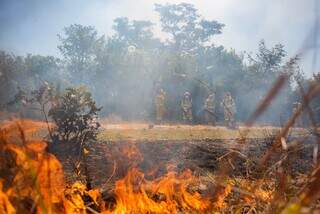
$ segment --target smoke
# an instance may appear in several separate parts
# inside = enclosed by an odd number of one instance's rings
[[[165,39],[166,35],[160,29],[159,18],[154,10],[154,3],[167,3],[163,0],[152,1],[148,0],[138,0],[134,2],[128,0],[110,1],[95,0],[91,1],[79,0],[71,0],[67,1],[59,0],[53,2],[36,0],[24,1],[12,0],[14,1],[5,0],[0,2],[0,49],[20,55],[28,53],[36,54],[60,56],[57,46],[59,42],[57,37],[62,31],[64,27],[76,23],[83,25],[92,25],[97,29],[100,35],[113,36],[112,26],[114,18],[126,16],[130,19],[145,20],[150,20],[156,24],[154,31],[156,37]],[[257,51],[258,43],[261,39],[265,39],[268,47],[280,43],[284,44],[289,58],[298,52],[314,26],[314,17],[313,13],[314,1],[285,0],[281,1],[276,0],[266,1],[245,0],[241,1],[231,0],[222,1],[216,0],[205,0],[201,1],[191,0],[186,0],[182,2],[192,3],[206,19],[213,19],[226,25],[222,34],[214,37],[215,46],[222,45],[228,50],[235,49],[236,53],[246,52],[253,53]],[[194,80],[186,80],[180,77],[172,78],[168,83],[163,78],[168,68],[167,62],[158,62],[159,57],[153,53],[143,53],[149,55],[150,62],[143,62],[136,58],[134,67],[130,62],[125,66],[112,67],[102,76],[97,75],[86,79],[87,85],[94,93],[95,98],[99,104],[103,106],[105,114],[113,113],[122,114],[125,119],[138,118],[144,119],[149,117],[153,107],[153,97],[158,83],[168,92],[168,101],[171,107],[167,115],[171,120],[173,115],[178,115],[180,110],[180,101],[184,91],[191,91],[193,95],[195,108],[201,108],[207,92],[199,86],[195,87]],[[244,112],[239,112],[239,119],[244,120],[265,94],[260,91],[255,94],[234,90],[233,94],[241,109],[248,109]],[[207,80],[213,86],[222,81],[230,83],[228,73],[220,72],[225,68],[218,68],[215,78]],[[305,54],[301,61],[301,66],[307,75],[311,76],[311,54]],[[104,82],[100,80],[112,78],[112,82]],[[183,1],[174,0],[169,3],[179,3]],[[283,94],[278,100],[284,99],[287,93]],[[272,111],[264,118],[271,118]],[[196,69],[191,66],[182,69]],[[82,82],[72,81],[77,85]],[[280,113],[280,107],[275,109]],[[259,99],[251,99],[252,96]],[[238,101],[239,97],[244,101]],[[140,57],[146,59],[149,57]]]
[[[112,20],[118,17],[126,16],[132,19],[142,19],[151,20],[157,23],[158,19],[157,14],[153,11],[154,7],[154,3],[166,3],[166,0],[138,0],[134,2],[127,0],[122,0],[118,1],[112,0],[107,1],[99,0],[88,1],[82,0],[76,0],[62,1],[64,0],[51,1],[29,0],[31,1],[7,0],[1,1],[0,14],[1,31],[0,36],[0,48],[20,54],[33,53],[47,55],[59,55],[56,47],[58,43],[56,35],[62,31],[63,27],[76,23],[84,25],[92,25],[96,27],[100,33],[111,35]],[[297,53],[311,29],[314,21],[314,0],[308,0],[303,1],[297,0],[277,0],[265,1],[245,0],[241,1],[231,0],[222,1],[218,0],[205,0],[201,1],[193,0],[174,0],[169,3],[176,3],[185,2],[194,4],[199,9],[200,13],[208,19],[213,19],[226,24],[222,34],[215,38],[216,43],[224,46],[227,48],[233,48],[238,52],[246,51],[251,52],[256,51],[257,44],[261,39],[265,39],[271,46],[277,43],[284,44],[289,56]],[[310,56],[308,55],[302,61],[302,66],[307,74],[311,75]],[[156,36],[165,37],[160,32],[159,24],[155,29]]]

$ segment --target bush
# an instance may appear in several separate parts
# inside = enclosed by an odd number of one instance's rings
[[[56,127],[52,133],[52,138],[53,142],[64,142],[75,143],[81,145],[88,142],[96,140],[97,133],[100,126],[99,122],[97,120],[97,115],[101,108],[98,108],[92,98],[91,93],[87,91],[86,87],[80,87],[78,88],[67,88],[63,94],[57,97],[56,101],[53,104],[48,114],[52,119],[55,123]]]

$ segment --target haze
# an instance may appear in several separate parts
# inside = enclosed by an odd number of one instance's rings
[[[154,3],[166,3],[166,0],[138,0],[134,1],[124,0],[94,0],[90,1],[82,0],[71,0],[65,1],[61,0],[51,1],[31,0],[27,1],[11,0],[0,0],[0,23],[1,27],[0,38],[0,49],[17,54],[24,54],[28,53],[59,56],[57,48],[58,40],[56,35],[62,32],[63,27],[76,23],[84,25],[93,25],[101,34],[112,35],[112,23],[115,18],[124,16],[139,20],[146,19],[158,23],[158,17],[154,10]],[[285,47],[289,56],[296,54],[305,43],[306,38],[311,34],[315,23],[315,6],[313,0],[272,0],[266,1],[244,0],[240,1],[232,0],[186,0],[182,1],[174,0],[169,3],[177,3],[184,2],[193,4],[205,18],[216,20],[226,25],[222,34],[215,37],[215,42],[224,46],[228,49],[233,48],[238,52],[256,52],[259,40],[264,39],[270,47],[277,43],[282,43]],[[315,71],[311,71],[313,53],[309,51],[302,59],[301,64],[305,73],[309,75],[314,72],[318,71],[319,65]],[[157,36],[165,37],[159,33],[159,25],[154,29]]]

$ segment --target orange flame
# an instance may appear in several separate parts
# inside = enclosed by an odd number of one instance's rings
[[[192,175],[190,171],[186,171],[180,175],[177,175],[173,172],[169,172],[164,176],[153,181],[149,181],[144,178],[144,174],[134,167],[133,169],[129,171],[126,177],[116,182],[116,186],[114,191],[116,196],[116,208],[112,211],[105,211],[105,213],[112,213],[116,214],[125,213],[176,213],[180,210],[189,211],[204,211],[209,208],[210,204],[209,199],[202,198],[198,192],[191,193],[191,191],[187,191],[190,184],[197,182],[197,179]]]
[[[31,208],[37,213],[86,213],[90,206],[95,206],[101,213],[110,214],[141,213],[215,213],[216,211],[227,207],[226,200],[232,189],[232,185],[228,185],[220,190],[214,200],[200,193],[203,189],[199,186],[207,186],[202,183],[201,177],[195,177],[189,169],[181,173],[177,173],[172,165],[167,168],[167,173],[160,177],[153,176],[148,176],[156,173],[158,166],[153,167],[150,173],[145,174],[138,168],[138,164],[142,161],[144,157],[138,148],[133,143],[121,148],[121,156],[125,156],[123,160],[133,163],[128,165],[132,167],[126,171],[128,173],[121,179],[117,180],[111,194],[115,200],[113,201],[103,201],[101,191],[97,189],[87,190],[85,185],[79,182],[75,182],[71,187],[66,187],[64,180],[64,174],[61,163],[52,155],[46,152],[46,143],[39,140],[24,139],[22,143],[11,142],[13,135],[18,135],[19,131],[6,126],[6,132],[0,132],[0,151],[13,156],[14,162],[14,169],[16,170],[10,185],[5,185],[8,181],[0,181],[0,213],[15,213],[21,211],[18,204],[21,198],[31,198]],[[268,200],[269,196],[261,195]],[[15,133],[9,133],[12,129]],[[92,201],[88,204],[88,198]],[[211,189],[205,187],[206,191]],[[155,179],[149,180],[151,177]]]

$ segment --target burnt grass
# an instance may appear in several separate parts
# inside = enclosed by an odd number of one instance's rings
[[[266,172],[276,170],[279,165],[289,174],[294,178],[296,175],[309,173],[312,168],[312,152],[313,146],[310,139],[298,138],[292,138],[288,140],[289,149],[285,152],[278,148],[273,152],[270,160],[263,167],[260,163],[263,156],[271,146],[274,141],[271,137],[262,139],[247,139],[245,148],[239,152],[240,145],[237,139],[231,140],[220,140],[176,141],[169,141],[165,140],[157,141],[128,141],[106,142],[95,142],[90,144],[88,148],[89,152],[86,156],[87,175],[93,187],[100,187],[106,184],[106,182],[112,183],[126,175],[130,168],[136,167],[145,173],[145,177],[148,179],[156,178],[165,174],[169,168],[173,169],[177,172],[181,172],[187,169],[198,175],[203,175],[205,172],[216,173],[219,167],[230,167],[231,171],[229,176],[240,176],[249,179],[256,179],[266,175]],[[82,167],[77,167],[79,154],[76,150],[74,145],[60,143],[50,146],[50,152],[56,155],[63,165],[66,176],[66,182],[71,183],[84,177],[83,160],[81,161]],[[286,154],[288,158],[284,158]]]

